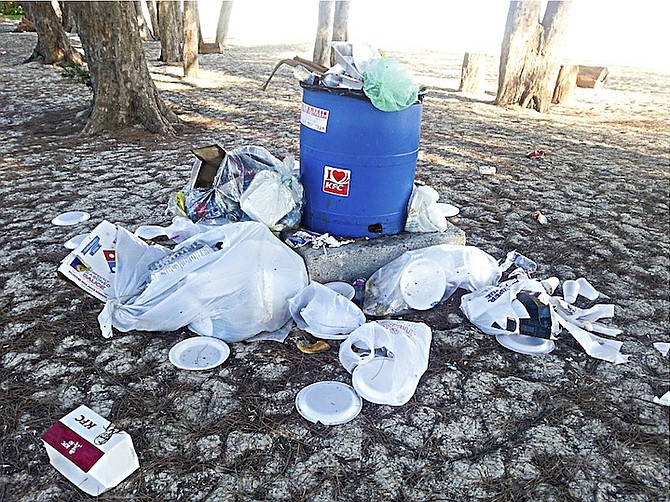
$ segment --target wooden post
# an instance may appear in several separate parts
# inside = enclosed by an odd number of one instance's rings
[[[482,53],[476,53],[466,52],[463,60],[461,78],[459,88],[459,92],[474,93],[481,93],[484,89],[486,75],[488,71],[489,60],[487,55]]]
[[[577,75],[579,70],[579,66],[569,65],[562,65],[559,71],[555,87],[553,92],[552,103],[555,104],[564,103],[568,101],[577,84]]]
[[[583,88],[592,88],[596,89],[604,87],[608,81],[609,73],[608,69],[606,67],[592,66],[584,66],[580,65],[576,80],[576,86]]]

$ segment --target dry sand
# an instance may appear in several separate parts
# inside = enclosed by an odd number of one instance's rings
[[[131,332],[106,340],[100,337],[96,318],[103,305],[57,279],[55,269],[67,252],[61,243],[105,218],[132,230],[141,224],[167,224],[166,199],[186,184],[192,160],[190,148],[216,142],[228,149],[249,144],[263,146],[277,156],[298,155],[300,91],[288,69],[280,70],[266,93],[258,89],[279,59],[310,54],[307,47],[228,47],[222,55],[201,55],[202,80],[180,82],[180,68],[156,63],[157,44],[147,44],[148,57],[162,93],[186,124],[176,138],[159,138],[137,130],[91,139],[77,137],[91,96],[87,88],[62,77],[58,68],[22,63],[34,46],[36,35],[11,33],[14,23],[0,23],[0,192],[2,200],[0,403],[0,501],[84,501],[88,498],[51,467],[39,438],[53,422],[82,403],[127,429],[135,443],[141,468],[100,500],[286,501],[569,500],[665,500],[670,489],[668,410],[651,401],[670,389],[668,361],[651,344],[670,340],[669,258],[670,76],[612,67],[609,87],[598,91],[578,89],[571,104],[554,107],[549,114],[491,106],[492,95],[465,96],[456,92],[462,56],[428,52],[397,54],[431,90],[425,100],[421,152],[416,175],[462,211],[451,221],[466,232],[467,241],[500,259],[514,248],[540,264],[536,277],[588,278],[616,308],[614,324],[622,329],[623,352],[632,356],[628,364],[615,365],[588,357],[566,332],[550,355],[528,356],[506,350],[463,318],[456,297],[428,312],[406,317],[429,323],[434,332],[429,367],[411,401],[401,408],[365,403],[361,415],[345,426],[329,427],[307,423],[294,409],[295,393],[310,383],[327,379],[349,382],[350,377],[337,360],[337,349],[309,357],[295,349],[296,330],[286,342],[232,343],[230,360],[217,369],[198,373],[178,370],[167,361],[170,347],[191,334],[185,329],[173,333]],[[93,219],[78,227],[54,227],[50,222],[55,215],[70,209],[88,210]],[[536,148],[546,151],[545,159],[529,160],[525,155]],[[496,166],[495,176],[478,175],[478,166]],[[540,209],[550,222],[540,226],[531,214]]]

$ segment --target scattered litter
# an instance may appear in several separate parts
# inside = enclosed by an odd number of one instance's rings
[[[545,152],[541,150],[535,150],[537,151],[532,151],[527,154],[527,157],[531,159],[542,158],[546,157],[545,156]]]
[[[336,282],[331,282],[324,284],[326,286],[345,297],[349,300],[353,299],[355,294],[355,290],[354,286],[348,283],[340,281],[334,281]]]
[[[670,391],[669,391],[664,394],[664,395],[659,398],[659,397],[654,396],[653,401],[654,403],[665,406],[670,406]]]
[[[492,175],[496,174],[497,170],[495,166],[479,166],[478,169],[479,174],[484,175]]]
[[[298,328],[302,329],[319,338],[330,340],[343,340],[354,330],[365,322],[365,316],[359,307],[345,297],[320,283],[313,282],[300,290],[295,296],[288,299],[288,306],[290,313]]]
[[[352,384],[357,393],[369,402],[397,406],[407,403],[415,393],[420,378],[427,369],[432,334],[430,328],[425,324],[406,321],[382,320],[367,323],[357,329],[340,345],[339,358],[345,369],[352,374]]]
[[[568,280],[564,281],[562,286],[563,294],[563,299],[570,304],[574,303],[580,295],[592,301],[597,299],[600,293],[590,284],[586,278],[581,277],[576,280]]]
[[[596,305],[588,309],[580,309],[558,297],[550,295],[542,282],[528,277],[525,273],[516,271],[514,277],[497,285],[485,287],[465,295],[461,299],[461,309],[468,319],[485,333],[496,336],[529,335],[542,339],[554,340],[562,328],[566,329],[590,356],[617,364],[627,362],[630,356],[619,353],[623,343],[600,337],[592,333],[616,336],[622,331],[597,322],[599,319],[614,317],[614,305]],[[510,344],[509,339],[501,338],[498,342]],[[550,345],[544,344],[544,349],[548,349]],[[538,346],[542,346],[542,342],[535,342]]]
[[[364,306],[363,310],[366,314],[378,316],[402,313],[413,308],[425,310],[448,298],[459,288],[474,291],[485,286],[497,284],[501,276],[499,265],[493,257],[473,246],[450,245],[445,244],[409,251],[377,270],[366,283]]]
[[[653,347],[660,352],[663,356],[667,356],[670,351],[670,343],[662,342],[655,342],[654,344],[653,342]]]
[[[351,386],[340,382],[330,381],[324,381],[312,384],[304,388],[297,394],[295,402],[296,408],[302,417],[313,423],[320,423],[324,425],[340,425],[351,421],[359,414],[362,408],[362,399]]]
[[[328,233],[321,234],[310,230],[300,229],[289,234],[285,238],[286,244],[295,249],[310,244],[313,249],[318,249],[335,248],[354,242],[354,239],[345,239],[333,237]]]
[[[178,343],[172,347],[169,353],[169,361],[178,368],[188,370],[206,370],[214,368],[223,363],[229,356],[230,350],[227,344],[221,340],[211,337],[198,336],[186,339]]]
[[[83,233],[75,236],[71,238],[67,241],[64,243],[64,247],[67,249],[73,250],[77,248],[86,237],[87,237],[88,233]]]
[[[324,352],[329,350],[331,347],[328,343],[322,340],[319,340],[315,342],[310,344],[302,342],[297,341],[295,342],[296,346],[301,352],[309,354],[315,354]]]
[[[542,225],[546,225],[550,223],[548,219],[541,211],[537,210],[532,213],[533,218],[537,221]]]
[[[60,214],[51,220],[51,223],[58,226],[69,226],[84,222],[90,219],[90,214],[86,212],[82,211],[68,211]]]
[[[366,280],[362,278],[357,278],[351,283],[354,288],[355,292],[354,296],[352,300],[355,304],[361,308],[363,308],[365,294],[365,290]]]
[[[45,432],[42,438],[51,464],[70,481],[89,495],[98,496],[116,486],[133,472],[139,468],[139,462],[130,435],[86,406],[82,405],[63,417]]]

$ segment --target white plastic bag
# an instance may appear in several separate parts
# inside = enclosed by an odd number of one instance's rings
[[[364,306],[363,310],[366,314],[380,316],[400,313],[411,309],[425,310],[450,297],[456,289],[463,288],[472,291],[488,285],[497,284],[501,276],[501,271],[496,260],[485,252],[475,247],[443,244],[406,252],[396,259],[377,270],[366,283]]]
[[[282,174],[275,171],[266,170],[257,173],[240,198],[240,206],[243,212],[253,220],[260,222],[273,229],[281,219],[294,209],[302,199],[303,192],[302,186],[291,176],[291,172]]]
[[[107,303],[98,320],[105,335],[110,336],[112,326],[120,330],[171,331],[189,325],[198,333],[232,341],[244,340],[264,331],[274,331],[282,327],[290,318],[287,300],[309,283],[303,259],[275,237],[266,226],[256,222],[243,222],[213,227],[206,232],[195,235],[177,246],[172,253],[195,249],[194,253],[170,269],[162,268],[166,273],[156,273],[139,295],[129,300],[120,297]],[[122,247],[118,247],[119,266],[133,267],[133,263],[123,263]],[[211,246],[214,252],[197,252],[200,246]],[[130,289],[137,286],[119,284],[115,287]],[[141,277],[151,276],[147,270]]]
[[[352,332],[340,346],[339,357],[342,364],[352,375],[352,385],[360,396],[373,403],[399,406],[408,402],[415,393],[420,378],[427,369],[432,332],[426,324],[406,321],[381,320],[367,323]]]
[[[410,198],[408,208],[408,214],[405,225],[405,231],[410,232],[441,232],[446,230],[447,226],[446,218],[437,203],[439,196],[436,190],[428,186],[416,186],[415,184]]]
[[[290,312],[298,328],[302,329],[319,338],[338,340],[344,339],[355,329],[362,325],[365,321],[365,317],[361,309],[347,298],[328,287],[316,282],[312,282],[293,297],[288,300]]]

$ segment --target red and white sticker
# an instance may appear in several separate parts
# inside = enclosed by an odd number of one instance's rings
[[[341,169],[328,166],[324,166],[323,188],[323,192],[330,194],[344,197],[348,197],[351,177],[351,171],[346,169]]]
[[[302,103],[301,117],[300,122],[304,126],[319,132],[325,132],[327,127],[329,111],[324,109],[318,108],[308,104]]]

